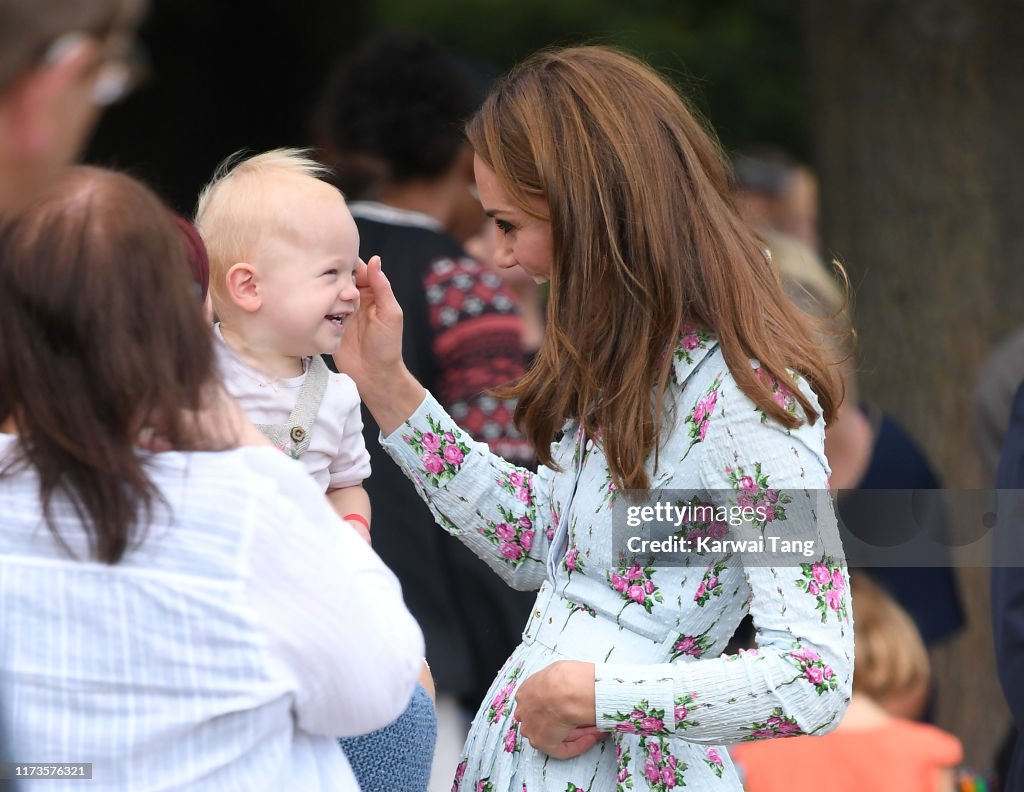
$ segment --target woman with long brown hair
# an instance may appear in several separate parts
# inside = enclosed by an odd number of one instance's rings
[[[663,78],[630,56],[598,46],[537,54],[516,69],[495,89],[468,125],[481,201],[499,231],[498,263],[550,281],[547,332],[533,367],[506,392],[519,398],[517,416],[543,462],[536,476],[507,464],[467,438],[405,369],[400,354],[401,311],[377,262],[361,274],[364,310],[336,360],[354,379],[384,434],[384,445],[421,490],[441,526],[464,542],[514,587],[541,590],[520,646],[511,656],[478,712],[455,778],[462,789],[484,791],[742,789],[723,745],[741,740],[827,732],[836,726],[848,701],[852,671],[851,615],[836,526],[828,495],[822,430],[840,402],[836,378],[807,322],[785,296],[759,242],[737,217],[729,198],[727,169],[716,143]],[[670,552],[651,559],[637,555],[640,527],[660,507],[674,506]],[[741,618],[749,611],[758,630],[758,650],[732,657],[721,654]],[[772,539],[800,540],[800,553],[771,554]]]
[[[181,231],[167,207],[146,187],[126,176],[93,168],[74,168],[0,227],[0,675],[15,732],[13,757],[91,762],[91,778],[101,789],[359,789],[335,738],[365,733],[395,720],[409,699],[422,657],[422,635],[402,602],[398,582],[366,544],[336,516],[301,467],[268,445],[251,446],[240,413],[226,400],[215,376],[212,333],[190,278]],[[86,777],[84,764],[60,772],[65,780]]]

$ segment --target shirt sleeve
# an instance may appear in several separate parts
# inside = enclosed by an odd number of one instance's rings
[[[364,734],[393,722],[407,706],[419,674],[424,654],[423,634],[405,606],[397,579],[363,540],[334,513],[312,480],[298,464],[269,449],[253,449],[248,459],[274,482],[254,509],[258,521],[249,550],[251,602],[266,631],[271,653],[295,679],[294,711],[298,727],[309,733],[343,737]]]
[[[749,607],[757,632],[757,649],[738,654],[660,665],[599,664],[596,669],[596,724],[602,730],[672,736],[692,742],[716,744],[800,734],[824,734],[837,726],[850,697],[853,665],[853,634],[847,575],[827,483],[828,474],[823,451],[823,420],[790,431],[760,411],[730,378],[718,394],[718,405],[702,444],[701,483],[714,506],[754,509],[753,515],[728,533],[746,549],[724,563],[739,565],[752,593]],[[775,565],[772,555],[747,544],[771,535],[810,544],[806,562],[797,563],[786,553],[785,566]],[[695,596],[712,593],[724,569],[716,563],[706,570]],[[797,404],[791,393],[780,387],[780,399],[795,410]],[[804,393],[816,404],[813,392],[803,383]]]
[[[330,373],[330,387],[344,391],[345,403],[348,409],[338,417],[342,418],[339,452],[332,461],[329,470],[330,475],[329,488],[333,489],[358,485],[370,476],[371,470],[370,457],[365,444],[359,396],[355,384],[347,375]]]
[[[493,454],[485,443],[476,442],[452,420],[430,393],[407,421],[381,442],[386,451],[413,482],[440,526],[460,540],[514,588],[521,590],[537,589],[546,577],[546,557],[556,522],[551,511],[551,471],[543,466],[537,474],[516,466]]]
[[[433,337],[433,351],[440,373],[434,388],[439,403],[474,439],[488,443],[491,451],[513,463],[528,466],[534,462],[533,449],[514,425],[515,400],[498,400],[488,394],[488,390],[517,381],[525,372],[525,359],[522,344],[522,320],[518,312],[516,297],[497,276],[471,258],[445,259],[434,262],[424,279]]]

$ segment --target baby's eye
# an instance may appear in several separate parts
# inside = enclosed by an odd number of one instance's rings
[[[495,219],[495,225],[502,233],[507,235],[515,230],[515,226],[511,223],[505,220],[499,219]]]
[[[336,269],[329,269],[323,273],[323,275],[328,276],[337,276],[340,272]]]

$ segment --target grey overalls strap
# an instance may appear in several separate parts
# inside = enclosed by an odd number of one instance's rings
[[[296,460],[308,449],[310,443],[312,428],[325,392],[330,372],[322,358],[318,354],[310,357],[310,363],[287,423],[283,424],[256,424],[257,428],[277,447]]]

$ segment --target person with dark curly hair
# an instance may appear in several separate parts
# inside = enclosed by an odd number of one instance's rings
[[[524,372],[522,325],[515,295],[492,270],[468,256],[462,244],[487,222],[475,190],[472,153],[461,126],[481,103],[491,80],[483,68],[419,35],[387,32],[370,39],[337,65],[323,94],[317,118],[317,133],[325,162],[333,168],[337,184],[347,196],[359,230],[361,258],[381,255],[406,313],[402,351],[411,370],[428,385],[463,428],[495,452],[523,464],[532,464],[534,450],[513,425],[515,401],[488,396],[489,389],[516,381]],[[532,598],[505,588],[469,550],[435,531],[432,517],[411,483],[377,443],[379,426],[364,409],[365,436],[374,472],[365,485],[376,515],[373,546],[401,580],[409,606],[425,632],[427,655],[437,683],[439,728],[435,775],[450,782],[472,710],[519,639]]]

